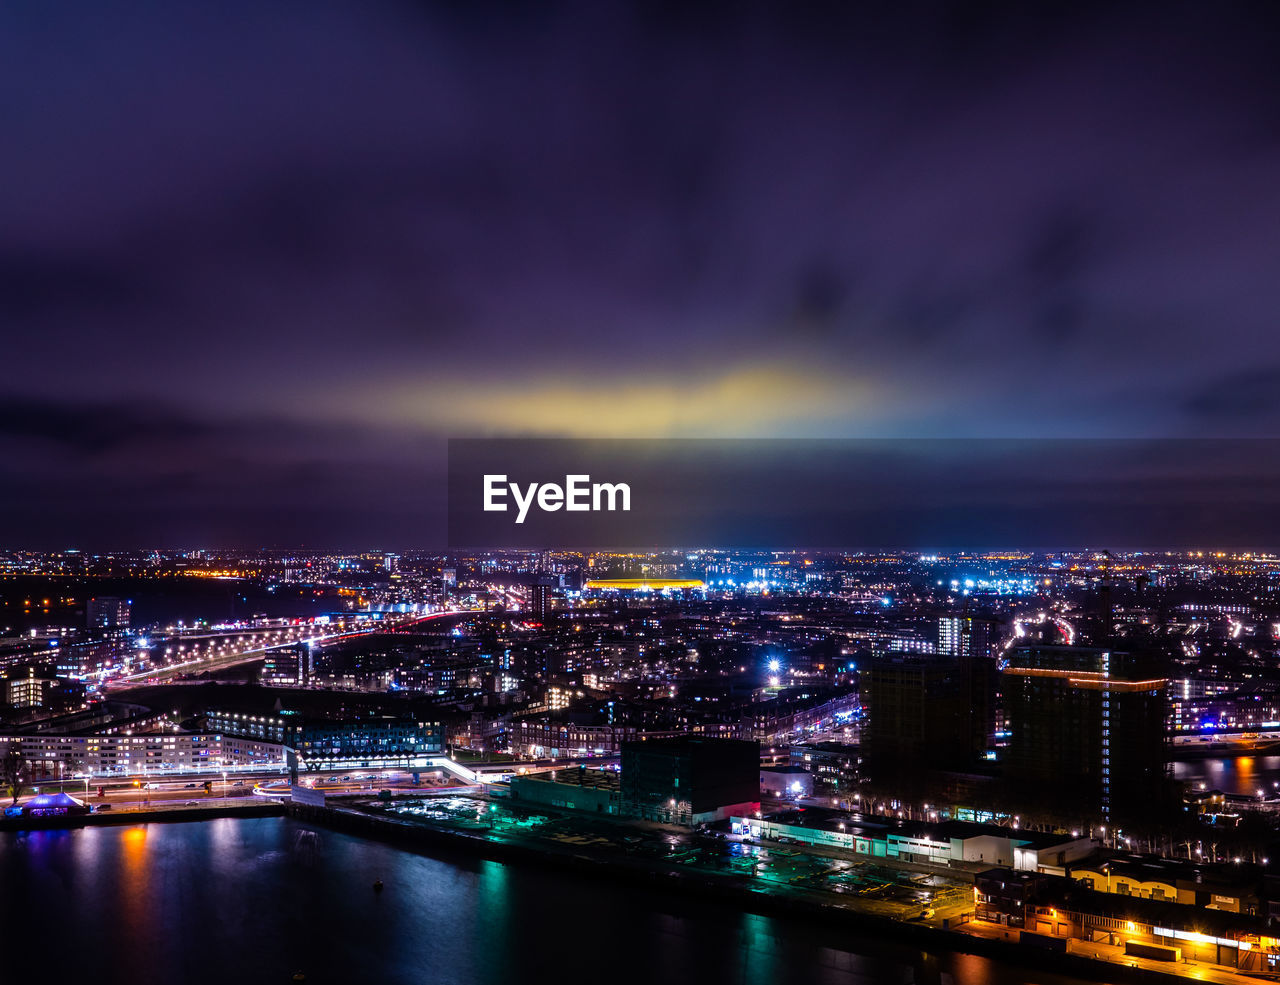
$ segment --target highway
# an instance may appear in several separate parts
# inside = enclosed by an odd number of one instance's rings
[[[349,633],[344,629],[328,634],[321,633],[316,625],[302,625],[261,631],[233,630],[223,634],[212,634],[198,638],[200,642],[190,642],[190,656],[182,660],[182,655],[188,652],[189,640],[178,644],[178,661],[142,671],[108,678],[102,685],[103,690],[164,682],[182,674],[224,669],[260,659],[270,650],[304,641],[322,642],[360,633]],[[172,655],[173,647],[167,647],[165,655]]]
[[[184,674],[223,670],[259,660],[271,650],[301,642],[309,642],[317,646],[378,633],[401,632],[425,622],[452,617],[465,617],[477,613],[481,610],[451,610],[425,615],[379,621],[352,629],[345,623],[333,631],[324,631],[325,627],[315,624],[308,624],[259,630],[235,629],[222,634],[213,633],[194,638],[184,636],[178,646],[178,654],[182,655],[193,638],[202,642],[191,645],[192,657],[142,671],[108,678],[102,685],[102,691],[169,682]],[[166,655],[172,655],[172,647],[166,647]]]

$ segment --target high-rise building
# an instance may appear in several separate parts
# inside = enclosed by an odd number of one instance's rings
[[[313,674],[313,648],[310,642],[299,642],[294,644],[283,646],[267,651],[261,676],[263,683],[305,686],[310,680]]]
[[[922,654],[891,653],[875,657],[860,673],[861,698],[865,709],[861,742],[866,773],[876,783],[891,783],[898,792],[910,795],[913,782],[922,780],[921,771],[965,768],[980,756],[981,741],[970,727],[970,681],[962,662],[950,657]]]
[[[532,585],[530,592],[530,614],[534,621],[541,622],[546,622],[552,611],[552,600],[555,583],[552,579],[544,578],[537,578]]]
[[[965,621],[965,617],[955,616],[943,616],[939,620],[937,653],[958,656],[966,646],[966,641],[963,630]]]
[[[55,677],[42,675],[38,676],[34,667],[28,667],[25,673],[11,673],[3,679],[5,700],[8,706],[19,709],[43,706],[45,690],[58,685]]]
[[[28,664],[11,668],[0,675],[0,703],[5,703],[16,709],[41,708],[59,712],[82,706],[85,688],[82,683],[57,677],[53,665]]]
[[[1147,817],[1162,805],[1166,792],[1164,726],[1166,681],[1148,670],[1148,661],[1140,654],[1090,647],[1033,644],[1011,648],[1002,682],[1005,708],[1011,735],[1004,768],[1015,800],[1066,821],[1126,822]]]
[[[971,656],[988,657],[993,655],[998,636],[1000,622],[988,615],[974,615],[964,614],[939,617],[937,653],[959,658]]]
[[[131,608],[131,600],[115,597],[102,596],[89,599],[86,608],[86,624],[91,629],[107,629],[124,628],[130,626]]]

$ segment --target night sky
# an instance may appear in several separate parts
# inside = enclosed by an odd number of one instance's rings
[[[118,548],[137,546],[429,547],[442,542],[444,438],[500,434],[591,436],[1280,436],[1280,72],[1275,5],[1067,3],[678,4],[254,3],[106,5],[70,2],[4,7],[0,17],[0,328],[0,546]]]

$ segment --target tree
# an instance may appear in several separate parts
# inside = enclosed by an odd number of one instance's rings
[[[16,805],[23,785],[24,774],[28,772],[28,764],[19,745],[11,744],[0,763],[0,777],[12,798],[13,805]]]

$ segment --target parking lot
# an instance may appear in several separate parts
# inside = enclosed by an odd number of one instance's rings
[[[369,801],[358,805],[360,809],[457,831],[483,833],[485,837],[607,858],[611,856],[657,867],[737,879],[763,891],[829,894],[831,902],[868,912],[905,919],[935,918],[972,908],[972,884],[963,879],[860,859],[832,857],[830,852],[815,853],[799,846],[772,843],[752,844],[719,834],[695,832],[673,827],[607,817],[518,806],[504,800],[465,796],[439,796],[431,798],[402,798],[386,802]]]

